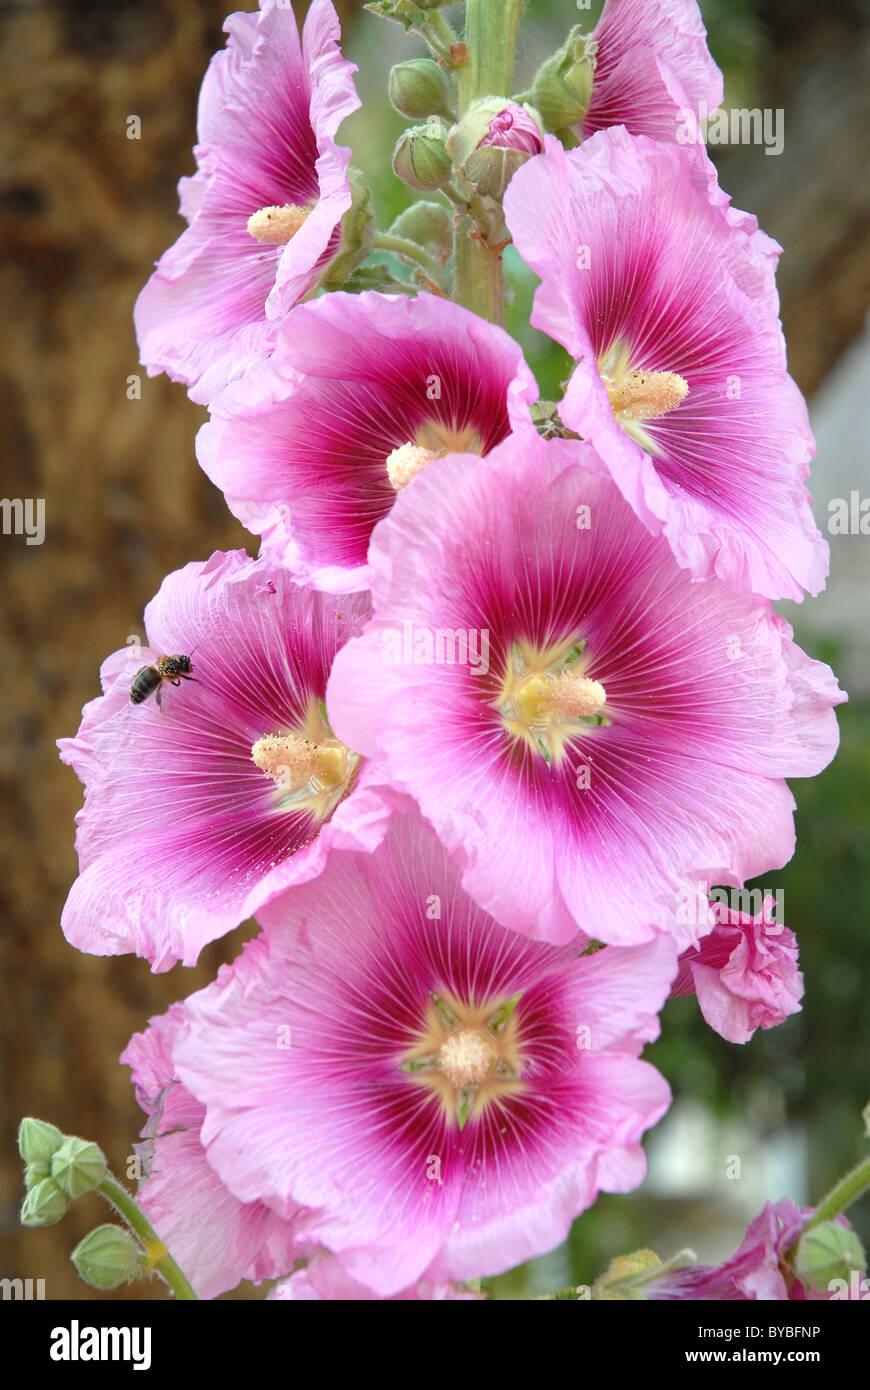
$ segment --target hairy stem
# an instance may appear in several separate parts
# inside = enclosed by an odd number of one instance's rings
[[[122,1218],[130,1229],[140,1240],[149,1252],[155,1252],[163,1247],[160,1238],[132,1196],[111,1174],[107,1174],[97,1190]],[[189,1281],[168,1251],[152,1261],[151,1267],[161,1275],[179,1300],[198,1301],[198,1297]]]
[[[474,101],[489,95],[509,95],[513,84],[517,36],[525,0],[467,0],[465,42],[469,60],[457,71],[460,119]],[[501,245],[488,246],[478,219],[468,215],[457,220],[454,235],[455,298],[466,307],[497,324],[504,323],[504,282]]]
[[[842,1212],[855,1200],[870,1187],[870,1157],[858,1164],[841,1178],[820,1202],[812,1217],[808,1220],[801,1233],[834,1218]]]
[[[374,241],[374,249],[389,252],[419,265],[434,282],[439,283],[442,275],[442,268],[421,246],[409,239],[388,233],[377,232]]]

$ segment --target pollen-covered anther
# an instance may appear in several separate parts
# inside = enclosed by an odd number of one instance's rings
[[[318,744],[294,734],[264,736],[254,743],[251,750],[252,761],[283,791],[296,791],[314,782],[322,790],[332,789],[340,785],[347,775],[347,751],[344,745],[332,740]]]
[[[601,683],[588,677],[565,670],[554,677],[553,689],[550,708],[569,719],[590,717],[599,713],[606,701],[606,691]]]
[[[477,1029],[466,1028],[447,1037],[441,1046],[438,1056],[438,1066],[442,1074],[457,1088],[479,1085],[493,1073],[498,1059],[498,1054],[493,1040],[483,1032]]]
[[[409,442],[391,451],[386,461],[387,473],[391,484],[396,491],[401,490],[433,459],[439,456],[436,451]]]
[[[680,374],[672,372],[636,370],[607,386],[609,398],[615,416],[628,420],[643,420],[661,417],[678,407],[690,391],[688,383]]]
[[[555,675],[536,673],[526,676],[519,684],[516,695],[518,712],[529,726],[542,726],[590,717],[599,713],[606,701],[606,691],[600,682],[566,669]]]
[[[311,209],[293,204],[286,205],[265,207],[255,212],[247,221],[247,231],[258,242],[269,244],[285,244],[293,238],[309,215]]]

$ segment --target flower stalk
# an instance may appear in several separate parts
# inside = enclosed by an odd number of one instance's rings
[[[186,1276],[161,1241],[157,1233],[133,1197],[111,1174],[107,1174],[97,1190],[121,1217],[134,1235],[140,1240],[148,1255],[148,1268],[161,1275],[177,1298],[182,1301],[198,1301],[198,1296]]]
[[[801,1236],[815,1227],[838,1216],[860,1196],[870,1188],[870,1156],[860,1162],[838,1180],[822,1200],[801,1231]],[[796,1240],[789,1255],[798,1246]]]
[[[460,120],[474,101],[486,96],[509,96],[513,83],[517,37],[525,0],[467,0],[465,43],[469,61],[457,70]],[[454,235],[455,299],[465,307],[499,325],[504,324],[503,238],[492,244],[480,227],[469,203],[469,212],[457,219]]]

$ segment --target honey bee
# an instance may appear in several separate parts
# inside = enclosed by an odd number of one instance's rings
[[[141,704],[155,692],[157,705],[161,708],[162,685],[163,681],[168,681],[175,686],[180,686],[182,680],[193,680],[191,659],[187,654],[161,656],[154,665],[146,665],[139,670],[133,680],[130,691],[130,702],[135,705]]]

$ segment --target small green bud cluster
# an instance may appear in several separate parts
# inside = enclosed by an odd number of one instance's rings
[[[18,1136],[19,1153],[25,1165],[24,1178],[26,1194],[20,1213],[21,1224],[30,1227],[48,1226],[56,1223],[64,1216],[71,1202],[88,1193],[99,1189],[108,1173],[107,1161],[99,1146],[76,1136],[64,1135],[55,1125],[29,1116],[21,1121]],[[97,1228],[84,1238],[72,1253],[71,1259],[81,1278],[93,1287],[109,1290],[142,1274],[146,1265],[146,1253],[130,1233],[122,1227],[108,1224]]]
[[[18,1139],[19,1152],[25,1164],[24,1180],[27,1193],[21,1211],[21,1222],[28,1227],[54,1224],[64,1215],[71,1201],[99,1187],[107,1171],[106,1159],[97,1145],[74,1136],[66,1136],[55,1126],[43,1121],[27,1117],[20,1123]]]

